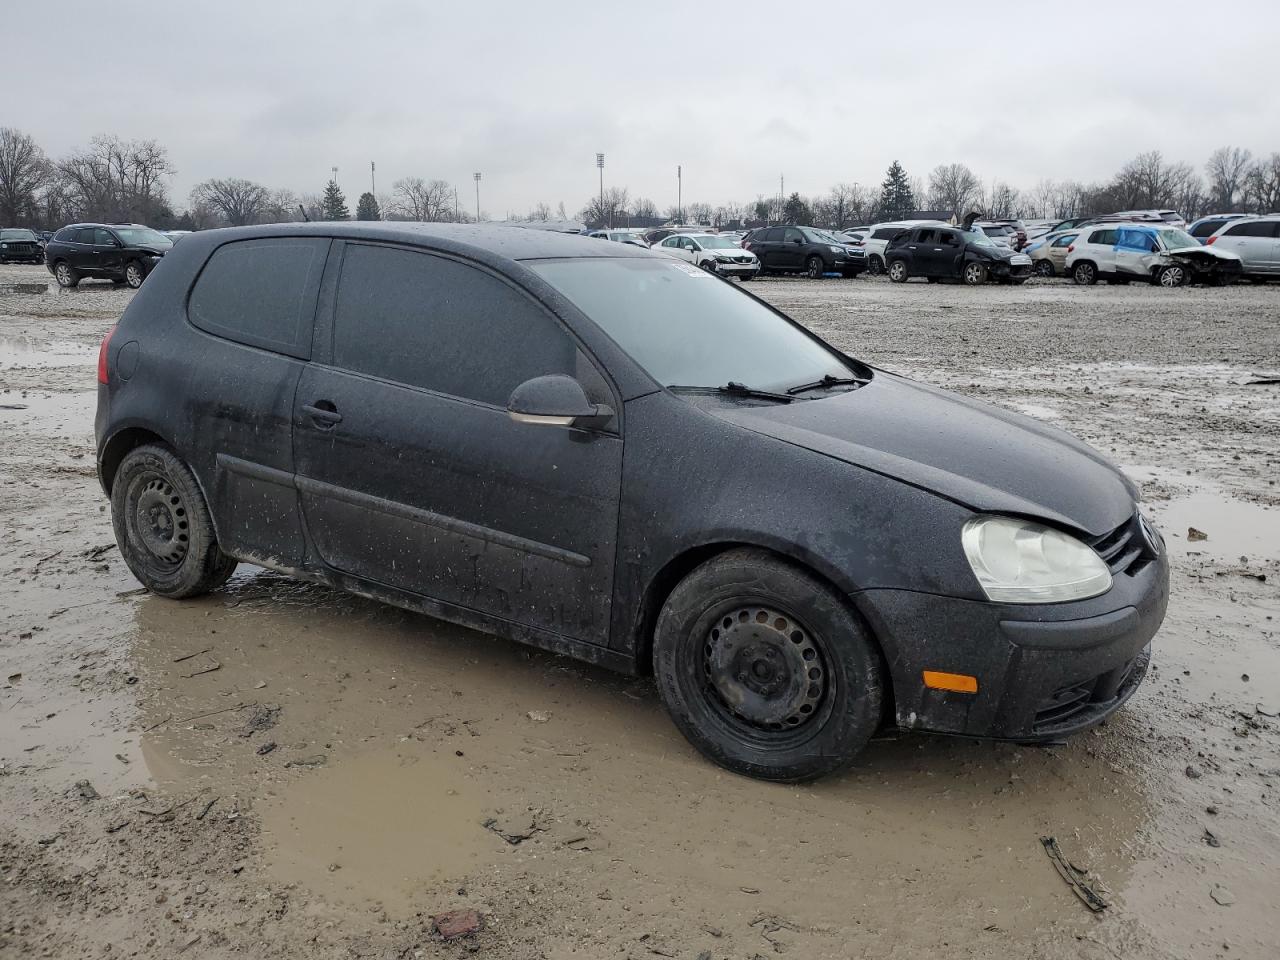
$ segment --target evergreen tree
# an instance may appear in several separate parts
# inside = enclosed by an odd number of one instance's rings
[[[350,213],[345,201],[345,197],[335,180],[331,179],[326,186],[322,201],[322,208],[325,220],[350,220]]]
[[[906,172],[896,159],[888,168],[886,178],[883,182],[879,202],[879,217],[885,220],[898,220],[903,219],[916,208],[916,204]]]
[[[796,191],[787,198],[783,208],[783,221],[790,224],[811,225],[813,217],[812,209],[800,196]]]
[[[382,219],[379,206],[377,200],[371,192],[365,192],[359,197],[356,214],[356,219],[360,221],[376,221]]]

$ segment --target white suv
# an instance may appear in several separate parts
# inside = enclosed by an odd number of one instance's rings
[[[1077,284],[1092,285],[1102,278],[1111,283],[1125,284],[1134,281],[1146,281],[1168,287],[1182,286],[1192,282],[1217,283],[1231,282],[1241,274],[1241,258],[1236,254],[1202,245],[1182,229],[1153,223],[1107,222],[1082,227],[1075,241],[1069,245],[1064,268]]]
[[[1280,278],[1280,215],[1268,215],[1252,219],[1230,221],[1221,225],[1207,241],[1207,246],[1215,250],[1228,251],[1240,257],[1244,275],[1257,283],[1269,278]]]
[[[738,246],[729,236],[705,233],[673,234],[651,246],[652,250],[684,260],[713,273],[746,281],[756,276],[760,268],[759,260],[753,253]]]

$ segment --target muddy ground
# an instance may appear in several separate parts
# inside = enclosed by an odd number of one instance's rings
[[[1108,453],[1139,483],[1173,553],[1173,598],[1148,681],[1129,705],[1101,729],[1048,749],[913,736],[879,740],[848,775],[799,788],[732,777],[700,759],[667,721],[651,685],[246,566],[218,594],[179,604],[140,593],[114,547],[106,505],[94,478],[92,429],[95,346],[131,294],[89,281],[76,292],[0,297],[0,916],[0,957],[439,957],[471,952],[499,958],[675,958],[1000,956],[1056,958],[1275,957],[1280,934],[1280,646],[1280,387],[1247,384],[1280,373],[1280,285],[1223,289],[1078,288],[1058,280],[980,289],[859,281],[764,280],[751,287],[861,358],[1063,425]],[[1093,916],[1056,873],[1039,840],[1048,835],[1105,890],[1110,907]],[[432,915],[463,906],[484,913],[479,935],[446,944],[432,931]],[[40,268],[5,267],[0,281],[49,279]]]

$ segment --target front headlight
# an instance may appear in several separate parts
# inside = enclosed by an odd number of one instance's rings
[[[728,255],[716,254],[716,260],[720,262],[728,263],[732,263],[732,257]]]
[[[829,250],[834,253],[839,254],[844,252],[842,247],[835,246],[829,246]]]
[[[963,548],[975,575],[989,600],[1010,603],[1052,603],[1084,599],[1102,594],[1111,588],[1112,580],[1109,569],[1095,551],[1075,538],[1044,525],[1005,517],[978,517],[966,523],[962,532]]]

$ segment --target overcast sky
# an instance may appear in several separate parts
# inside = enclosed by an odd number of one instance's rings
[[[180,207],[194,182],[233,175],[300,192],[319,192],[335,164],[350,202],[369,185],[369,160],[376,160],[379,193],[403,175],[448,179],[474,204],[472,172],[482,171],[482,207],[491,216],[525,212],[539,200],[575,213],[598,188],[595,152],[606,153],[605,181],[666,206],[675,203],[677,163],[684,167],[684,202],[746,201],[776,193],[783,173],[787,191],[820,194],[838,181],[877,185],[895,157],[916,177],[942,162],[966,162],[978,175],[1028,187],[1041,178],[1103,179],[1137,152],[1154,149],[1201,167],[1212,149],[1230,143],[1261,153],[1280,149],[1280,1],[1106,2],[858,2],[817,4],[716,0],[450,2],[226,0],[165,3],[4,0],[0,124],[25,130],[55,158],[100,132],[161,140],[178,170],[170,187]]]

